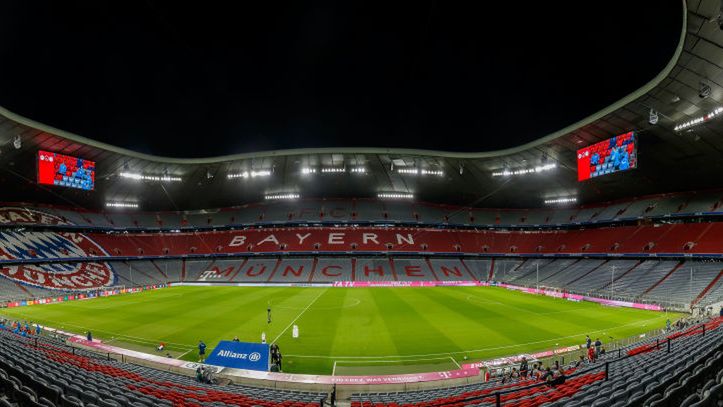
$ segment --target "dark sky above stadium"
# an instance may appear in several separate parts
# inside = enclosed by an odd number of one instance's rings
[[[201,157],[262,150],[309,147],[397,147],[463,151],[482,151],[510,147],[544,136],[601,109],[651,80],[671,58],[680,34],[682,4],[677,0],[642,0],[499,2],[384,1],[266,2],[82,1],[50,2],[15,0],[3,3],[0,22],[0,105],[33,119],[88,137],[142,152],[174,157]]]

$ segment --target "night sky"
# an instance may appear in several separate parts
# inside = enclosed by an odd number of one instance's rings
[[[0,105],[25,116],[80,135],[142,152],[175,157],[198,157],[274,149],[312,147],[397,147],[463,151],[482,151],[510,147],[539,138],[587,116],[630,93],[654,77],[671,59],[680,34],[682,7],[680,0],[642,0],[499,2],[370,1],[290,2],[190,2],[124,1],[110,4],[98,1],[41,2],[20,0],[3,2],[0,17]]]

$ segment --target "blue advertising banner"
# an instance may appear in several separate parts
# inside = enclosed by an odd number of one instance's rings
[[[268,344],[226,341],[220,341],[205,362],[207,364],[232,368],[264,371],[268,371],[270,366],[270,349]]]

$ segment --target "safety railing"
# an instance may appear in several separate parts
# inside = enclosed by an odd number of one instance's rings
[[[460,406],[471,404],[478,404],[485,400],[488,402],[494,399],[495,406],[502,407],[503,395],[512,394],[542,387],[548,387],[551,385],[543,381],[524,386],[506,389],[490,391],[486,393],[465,398],[451,397],[452,400],[429,404],[438,407],[442,407],[451,405]],[[605,354],[611,355],[618,354],[611,360],[605,360],[595,365],[584,369],[578,370],[564,377],[566,382],[570,380],[584,375],[604,373],[601,381],[607,381],[611,379],[610,375],[611,367],[615,364],[636,356],[639,354],[628,354],[628,352],[623,353],[623,347],[621,347],[614,352],[609,352]],[[650,350],[664,350],[668,353],[671,353],[671,343],[676,340],[692,334],[697,334],[706,335],[706,325],[704,323],[677,332],[685,335],[661,338],[656,338],[655,342],[641,343],[641,346],[650,346]],[[368,394],[367,397],[362,396],[360,401],[363,406],[366,401],[371,405],[378,405]],[[487,389],[478,389],[482,391]]]
[[[499,390],[489,394],[471,397],[467,399],[451,401],[438,404],[439,407],[452,404],[458,405],[471,403],[494,397],[496,407],[501,407],[501,399],[503,395],[546,386],[550,385],[545,382],[540,382],[531,385],[507,390]],[[567,380],[584,375],[604,370],[604,376],[603,381],[610,381],[610,367],[611,365],[636,356],[637,354],[630,355],[626,353],[625,355],[621,355],[613,360],[607,360],[601,365],[597,365],[588,369],[577,371],[566,377]],[[668,337],[663,341],[657,338],[654,350],[666,349],[667,354],[671,352],[671,342],[678,339],[685,337],[685,334],[672,339]],[[705,335],[706,329],[705,323],[679,332],[691,334],[700,332],[701,335]]]

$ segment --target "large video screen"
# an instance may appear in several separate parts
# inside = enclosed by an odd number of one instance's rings
[[[50,185],[76,188],[86,190],[93,190],[95,178],[95,162],[75,157],[44,151],[38,151],[38,183],[44,185]]]
[[[627,170],[637,168],[637,138],[635,132],[629,132],[578,150],[577,153],[578,175],[578,181],[582,181],[608,174]]]

